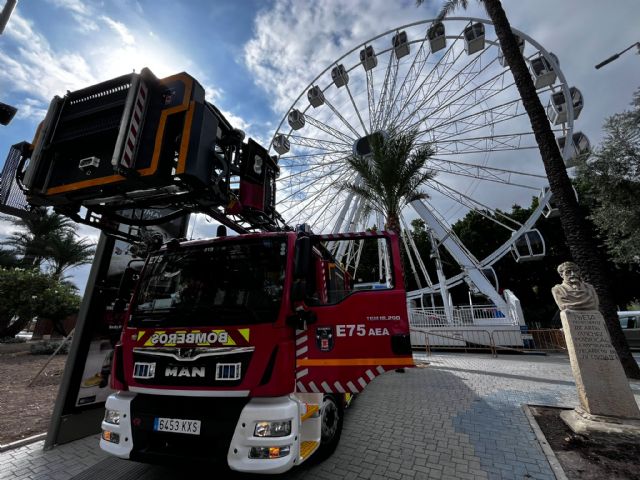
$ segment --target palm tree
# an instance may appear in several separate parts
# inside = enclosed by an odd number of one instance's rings
[[[43,207],[38,207],[33,210],[23,217],[4,217],[3,219],[9,221],[20,230],[13,232],[2,244],[13,247],[14,251],[23,257],[23,264],[28,267],[39,268],[45,258],[47,258],[47,247],[51,239],[62,235],[67,231],[72,228],[73,223],[70,219],[52,212]]]
[[[61,279],[63,272],[69,268],[89,263],[91,263],[95,254],[95,245],[86,239],[78,239],[75,232],[71,230],[68,230],[61,235],[52,237],[49,241],[46,250],[48,260],[51,266],[50,273],[56,278]]]
[[[17,256],[14,251],[9,250],[5,249],[0,249],[0,268],[15,268],[20,266],[21,264],[20,260]]]
[[[395,232],[400,233],[400,215],[403,207],[412,201],[427,198],[426,194],[420,191],[420,186],[427,180],[434,176],[434,172],[424,167],[434,153],[432,147],[428,144],[416,146],[417,132],[413,131],[385,139],[380,135],[370,137],[372,155],[348,157],[347,162],[356,174],[356,180],[342,184],[343,189],[360,197],[369,209],[379,212],[385,216],[386,228]]]
[[[594,236],[580,211],[562,156],[522,54],[521,53],[500,0],[478,0],[484,7],[492,22],[506,62],[510,69],[531,123],[535,138],[539,148],[553,197],[559,207],[561,224],[571,254],[587,281],[593,284],[600,300],[600,309],[605,319],[614,346],[628,377],[633,378],[640,378],[640,369],[632,355],[622,332],[617,314],[617,308],[610,287],[605,259],[599,253],[593,240]],[[447,0],[438,16],[439,20],[458,7],[467,8],[469,0]],[[415,0],[418,6],[423,4],[425,0]]]

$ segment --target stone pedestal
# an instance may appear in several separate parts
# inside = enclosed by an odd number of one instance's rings
[[[560,313],[573,373],[575,379],[581,407],[578,412],[582,411],[593,419],[597,417],[616,417],[622,419],[640,419],[640,412],[617,354],[611,343],[604,319],[598,310],[565,310]]]

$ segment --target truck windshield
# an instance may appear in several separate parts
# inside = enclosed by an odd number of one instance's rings
[[[221,241],[211,244],[183,248],[151,257],[142,275],[130,322],[131,326],[159,327],[219,325],[276,322],[283,294],[287,251],[285,238],[272,238]]]

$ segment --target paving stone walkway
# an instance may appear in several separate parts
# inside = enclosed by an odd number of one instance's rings
[[[278,478],[320,480],[339,479],[405,480],[432,479],[531,479],[550,480],[555,478],[521,407],[524,403],[571,407],[577,406],[577,396],[567,356],[501,356],[496,359],[480,354],[436,354],[430,357],[418,354],[415,359],[430,362],[426,368],[408,369],[405,374],[392,372],[379,377],[358,397],[347,413],[340,445],[331,457],[320,464],[303,466]],[[58,480],[155,479],[187,478],[185,466],[170,467],[146,466],[109,457],[99,452],[96,435],[43,453],[41,442],[0,454],[0,479],[25,480]],[[640,382],[632,382],[632,387],[640,403]],[[241,475],[230,475],[235,478],[266,478]]]

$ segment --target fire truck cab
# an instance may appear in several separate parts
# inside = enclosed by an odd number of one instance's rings
[[[153,462],[183,458],[218,459],[227,463],[231,469],[245,472],[280,473],[304,462],[312,455],[328,455],[335,449],[341,433],[345,403],[351,395],[361,392],[370,381],[386,371],[413,365],[405,297],[397,237],[387,232],[335,235],[286,232],[252,234],[170,244],[148,258],[129,306],[127,320],[115,352],[111,384],[117,392],[107,399],[100,448],[121,458]],[[335,261],[334,253],[342,242],[383,244],[391,267],[389,289],[354,290],[354,276],[361,277],[363,272],[350,272]]]

